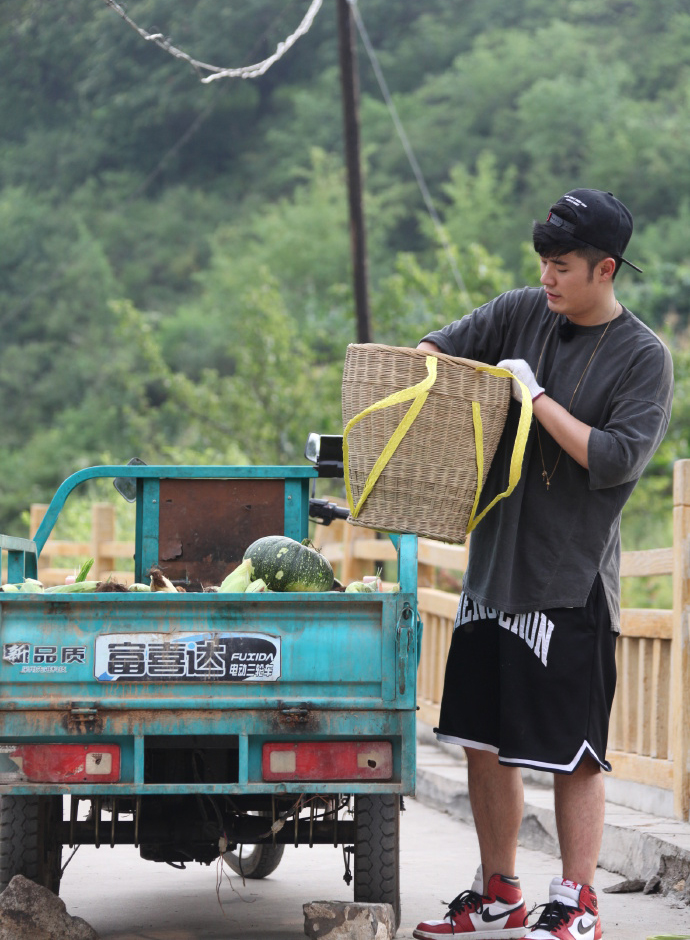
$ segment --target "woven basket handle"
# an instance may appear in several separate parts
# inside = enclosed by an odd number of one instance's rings
[[[348,422],[343,433],[344,478],[348,505],[353,519],[357,518],[365,502],[386,466],[422,408],[436,380],[438,359],[435,355],[428,355],[425,360],[427,371],[427,378],[413,386],[394,393],[368,407]],[[366,416],[378,410],[411,400],[412,404],[394,432],[370,472],[361,495],[355,506],[350,483],[348,436],[353,427]],[[528,388],[508,370],[492,366],[476,365],[476,369],[498,377],[505,377],[518,382],[522,392],[522,406],[510,466],[508,488],[500,494],[477,516],[476,511],[482,488],[484,460],[483,441],[483,427],[479,402],[473,401],[472,408],[477,468],[477,490],[466,530],[468,534],[499,500],[510,495],[519,481],[532,415],[532,401]]]
[[[483,430],[479,402],[472,401],[472,410],[475,435],[475,445],[477,464],[477,491],[466,529],[467,533],[471,532],[497,502],[511,494],[519,480],[533,412],[531,395],[527,387],[508,370],[501,368],[481,365],[474,368],[498,377],[507,377],[518,382],[522,395],[521,411],[511,458],[508,487],[504,492],[497,495],[482,511],[478,516],[475,515],[482,487],[484,457],[483,452]]]

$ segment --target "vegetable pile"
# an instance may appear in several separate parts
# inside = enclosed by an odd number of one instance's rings
[[[345,587],[335,580],[333,570],[327,559],[306,539],[301,543],[284,535],[259,538],[246,549],[242,562],[226,576],[220,585],[207,587],[206,591],[223,593],[300,592],[325,592],[336,590],[352,593],[369,593],[383,591],[380,575],[353,582]],[[91,559],[84,564],[76,577],[68,579],[69,583],[45,588],[39,580],[28,578],[18,584],[5,584],[0,590],[9,593],[46,593],[147,592],[184,592],[184,588],[173,584],[157,566],[150,568],[150,583],[134,583],[128,586],[109,579],[105,581],[85,580],[93,563]],[[394,585],[392,590],[399,591],[399,585]]]

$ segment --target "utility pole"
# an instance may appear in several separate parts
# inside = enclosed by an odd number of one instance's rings
[[[362,185],[360,160],[359,107],[359,87],[356,64],[356,39],[352,14],[348,0],[337,0],[341,78],[344,124],[344,136],[349,202],[350,233],[358,343],[372,342],[368,300],[366,247],[364,217],[362,201]]]

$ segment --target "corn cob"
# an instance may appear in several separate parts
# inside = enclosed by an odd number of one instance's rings
[[[45,593],[91,593],[95,592],[100,582],[98,581],[76,581],[74,582],[52,586],[45,589]]]
[[[150,575],[151,579],[150,588],[152,592],[161,592],[178,593],[177,589],[158,567],[152,567],[150,570]]]
[[[251,577],[253,573],[253,566],[251,560],[247,558],[242,561],[223,581],[219,587],[219,592],[228,593],[241,593],[245,592],[251,581]]]
[[[362,581],[354,581],[345,586],[345,593],[374,593],[376,590],[376,585],[373,583],[366,583]]]
[[[22,593],[42,593],[44,589],[42,582],[31,578],[25,578],[24,582],[19,584],[19,591]]]
[[[268,591],[266,583],[263,579],[257,579],[250,582],[244,593],[253,593],[264,592]]]

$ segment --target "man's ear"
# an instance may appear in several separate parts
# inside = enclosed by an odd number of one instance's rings
[[[605,281],[611,279],[615,273],[616,269],[616,260],[612,257],[606,257],[599,265],[599,269],[601,280]]]

